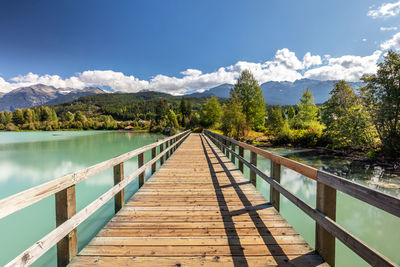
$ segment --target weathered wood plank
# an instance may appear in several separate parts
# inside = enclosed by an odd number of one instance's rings
[[[113,187],[97,199],[77,213],[68,220],[52,231],[40,240],[19,255],[5,266],[26,266],[31,264],[73,230],[108,201],[117,194],[120,190],[124,188],[149,166],[165,154],[161,154],[151,160]],[[170,147],[162,153],[168,152],[173,147]]]
[[[113,170],[114,174],[114,185],[116,185],[121,182],[124,178],[124,164],[123,162],[119,164],[115,166],[114,166]],[[125,202],[125,197],[124,190],[123,188],[120,192],[115,195],[114,199],[115,213],[116,213],[124,206]]]
[[[155,143],[134,150],[84,169],[75,172],[53,180],[13,195],[0,200],[0,219],[37,202],[54,194],[89,178],[133,157],[134,157],[154,147],[167,142],[176,136],[174,136],[159,141]],[[188,134],[188,131],[175,135],[177,136],[183,136]]]
[[[69,219],[76,214],[76,200],[75,185],[74,185],[59,192],[55,194],[56,220],[56,227],[60,226]],[[69,233],[57,243],[57,263],[58,267],[64,267],[76,256],[78,248],[77,243],[77,229],[74,229]]]
[[[323,263],[321,257],[313,251],[301,237],[264,198],[225,155],[201,135],[192,134],[164,164],[139,190],[118,213],[82,251],[73,262],[73,266],[90,265],[94,257],[106,265],[132,264],[136,261],[124,262],[124,256],[130,259],[143,258],[141,262],[156,266],[175,262],[175,259],[194,259],[198,257],[205,259],[211,254],[218,263],[220,258],[225,258],[220,262],[235,265],[239,262],[251,265],[249,261],[265,265],[266,261],[283,266],[292,260],[291,266],[316,266]],[[197,261],[183,261],[190,266],[196,265]],[[224,152],[233,154],[228,149]]]

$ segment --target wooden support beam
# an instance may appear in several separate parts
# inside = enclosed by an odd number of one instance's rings
[[[151,174],[154,174],[156,172],[157,162],[154,162],[152,165],[151,170]],[[157,153],[157,149],[155,146],[153,149],[152,147],[152,151],[151,154],[153,160],[156,157]]]
[[[145,155],[146,154],[142,153],[138,155],[138,168],[142,167],[144,164],[145,159]],[[139,189],[145,182],[145,170],[143,170],[143,171],[139,176]]]
[[[250,156],[250,163],[254,166],[256,167],[257,165],[257,154],[255,152],[251,151]],[[253,185],[256,186],[256,172],[250,169],[250,180]]]
[[[232,152],[231,154],[231,160],[234,165],[235,163],[235,156]],[[234,152],[235,150],[235,144],[233,143],[231,143],[231,148]]]
[[[225,144],[228,149],[229,147],[230,141],[226,140],[225,139]],[[226,155],[229,159],[229,151],[230,150],[226,149]]]
[[[240,146],[239,147],[239,156],[243,158],[244,158],[244,148]],[[239,168],[242,173],[243,173],[244,169],[243,168],[243,162],[239,160]]]
[[[271,203],[278,212],[280,211],[280,193],[272,186],[270,186],[270,201]],[[270,161],[271,163],[270,170],[271,170],[270,174],[271,178],[275,180],[278,183],[280,183],[281,175],[281,165],[272,161]]]
[[[76,214],[76,202],[75,185],[73,185],[55,194],[56,222],[56,227],[58,227],[66,221]],[[62,267],[67,266],[73,257],[77,255],[77,229],[75,228],[57,243],[57,263],[58,267]]]
[[[164,148],[164,144],[160,144],[160,154],[163,152]],[[163,155],[160,159],[160,165],[163,165],[164,161],[164,157]]]
[[[124,164],[123,162],[119,164],[115,166],[114,167],[113,169],[114,173],[114,185],[116,185],[121,182],[124,178]],[[114,199],[115,205],[115,213],[116,213],[122,208],[125,203],[125,199],[124,190],[123,188],[119,193],[115,195]]]
[[[334,221],[336,220],[336,190],[330,186],[317,182],[317,189],[316,208],[323,213],[328,217]],[[326,262],[331,266],[335,266],[335,237],[316,222],[316,249]]]

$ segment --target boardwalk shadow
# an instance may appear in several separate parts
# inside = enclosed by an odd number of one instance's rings
[[[226,235],[229,236],[236,237],[232,241],[228,237],[230,249],[235,266],[249,266],[240,243],[240,239],[237,231],[234,225],[233,217],[248,213],[255,227],[278,266],[283,265],[303,265],[307,262],[306,266],[316,266],[320,263],[309,264],[305,258],[308,254],[290,260],[276,240],[257,212],[259,210],[270,208],[272,204],[268,203],[253,206],[251,202],[247,197],[240,187],[240,185],[251,183],[249,182],[243,182],[237,183],[231,173],[231,170],[226,166],[224,161],[220,157],[205,137],[201,135],[202,146],[207,159],[215,191],[223,218]],[[235,191],[240,200],[245,208],[234,211],[229,211],[222,189],[228,187],[232,187]],[[221,171],[216,172],[211,162],[211,158],[218,160],[219,165],[223,168],[222,172],[226,174],[231,184],[229,185],[220,186],[216,173],[221,173]],[[213,156],[209,158],[207,147],[212,152]]]

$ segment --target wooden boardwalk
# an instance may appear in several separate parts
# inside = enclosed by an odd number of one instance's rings
[[[212,266],[216,265],[235,266],[328,266],[322,259],[265,199],[237,168],[208,138],[200,134],[191,134],[168,160],[140,189],[84,249],[73,260],[69,266],[85,266],[89,265],[104,266]]]

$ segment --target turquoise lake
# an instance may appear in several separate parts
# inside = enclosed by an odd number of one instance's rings
[[[61,176],[87,167],[121,154],[154,142],[164,137],[156,134],[126,133],[111,131],[65,131],[61,132],[0,132],[0,199],[4,198]],[[338,191],[337,208],[337,220],[340,225],[400,265],[400,219],[387,213],[339,192]],[[0,220],[0,266],[2,266],[55,228],[55,217],[54,196],[50,197]],[[400,191],[397,186],[400,182],[400,177],[381,168],[354,164],[348,160],[307,150],[272,149],[273,152],[321,169],[334,173],[346,178],[399,197]],[[113,186],[112,168],[76,185],[77,201],[77,209],[80,210],[104,193]],[[286,168],[282,168],[281,183],[293,193],[315,207],[316,182]],[[85,246],[91,239],[107,222],[114,214],[113,200],[111,200],[87,220],[78,227],[78,245],[79,249]],[[281,213],[310,244],[314,247],[315,223],[287,200],[281,196]],[[365,262],[338,241],[336,245],[336,266],[369,266]],[[32,266],[56,266],[56,248],[52,249],[35,262]],[[137,157],[125,162],[125,176],[137,169]],[[269,185],[258,178],[256,187],[269,199]],[[130,198],[138,189],[137,179],[126,188],[126,199]],[[269,160],[258,157],[258,167],[269,175]],[[150,153],[146,153],[146,158],[150,158]],[[244,156],[249,160],[249,153]],[[244,173],[248,176],[247,168]]]

